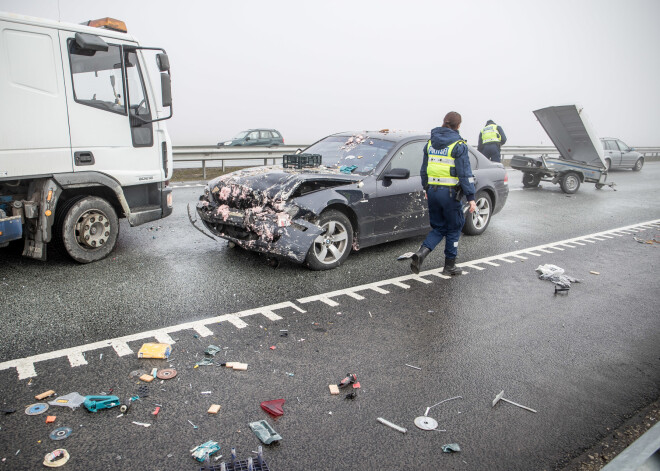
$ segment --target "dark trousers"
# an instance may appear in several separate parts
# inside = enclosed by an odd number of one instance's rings
[[[501,162],[500,146],[501,145],[495,142],[490,142],[492,143],[487,143],[483,145],[482,154],[490,160],[494,162]]]
[[[456,188],[437,185],[430,185],[427,192],[430,223],[432,230],[427,236],[423,243],[423,245],[432,250],[445,238],[445,258],[456,259],[458,250],[458,243],[465,220],[461,202],[456,200]]]

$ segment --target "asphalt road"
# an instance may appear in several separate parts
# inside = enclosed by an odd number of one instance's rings
[[[660,218],[660,202],[653,198],[660,176],[660,163],[648,163],[641,173],[611,172],[618,191],[585,185],[570,198],[548,182],[541,189],[522,190],[519,172],[510,171],[511,194],[504,211],[494,217],[485,235],[460,239],[459,262],[480,261],[462,277],[446,280],[429,273],[420,280],[379,283],[410,274],[407,263],[394,261],[399,254],[416,249],[422,239],[411,239],[366,249],[350,256],[342,268],[318,273],[287,262],[274,271],[262,257],[208,239],[190,226],[184,205],[194,203],[201,187],[175,189],[175,214],[157,224],[134,228],[123,225],[115,255],[96,264],[80,266],[55,256],[46,264],[21,258],[18,246],[0,252],[1,316],[0,363],[130,335],[194,322],[211,330],[171,330],[174,345],[172,360],[138,360],[134,354],[121,356],[111,347],[35,362],[32,378],[20,379],[16,368],[0,370],[0,403],[19,410],[0,419],[0,469],[36,469],[47,452],[62,446],[73,456],[64,469],[198,469],[188,450],[208,440],[218,441],[226,458],[232,445],[246,458],[259,443],[246,424],[268,418],[258,405],[263,400],[286,398],[284,417],[269,423],[285,438],[264,452],[271,469],[557,469],[660,395],[659,247],[636,242],[632,237],[651,238],[660,231],[647,228],[643,233],[610,235],[500,261],[483,259]],[[136,393],[138,384],[128,373],[172,364],[180,371],[176,379],[150,384],[150,396],[137,402],[126,417],[117,418],[117,409],[95,413],[51,407],[56,423],[44,424],[45,415],[27,416],[22,411],[41,392],[96,394],[111,391],[123,399]],[[568,294],[555,295],[550,282],[538,280],[533,269],[544,263],[554,263],[581,280]],[[246,373],[215,366],[192,368],[210,343],[221,346],[220,359],[249,363]],[[329,395],[327,385],[355,372],[362,386],[356,400]],[[460,395],[457,399],[429,411],[446,432],[420,431],[412,420],[438,401]],[[504,388],[505,397],[538,410],[535,414],[502,402],[493,409],[491,400]],[[66,425],[75,429],[71,437],[59,443],[47,438],[53,428]],[[425,271],[442,266],[441,250],[427,258]],[[408,429],[404,435],[375,421],[380,416]],[[297,301],[337,290],[348,290],[325,301]],[[442,444],[459,443],[461,453],[442,454]],[[218,417],[205,413],[211,402],[223,405]],[[124,341],[135,353],[145,339]],[[281,303],[293,304],[272,310],[258,308]],[[377,282],[376,290],[353,288]],[[158,417],[151,416],[156,404],[163,404]],[[133,421],[153,424],[146,429]],[[241,312],[240,318],[222,315]]]

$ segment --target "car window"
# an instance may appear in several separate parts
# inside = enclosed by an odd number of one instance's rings
[[[629,150],[629,147],[623,142],[619,140],[616,141],[620,150],[626,152]]]
[[[314,154],[320,154],[322,157],[322,165],[329,168],[336,168],[356,166],[352,173],[357,174],[371,174],[395,143],[391,141],[370,138],[364,135],[356,136],[330,136],[314,144],[305,150],[305,153]]]
[[[260,138],[263,139],[269,139],[271,138],[271,134],[270,131],[260,131]]]
[[[274,138],[279,138],[282,136],[276,131],[271,131],[272,134]]]
[[[469,157],[471,169],[474,171],[475,170],[478,168],[478,160],[476,156],[472,150],[470,148],[469,150]]]
[[[241,132],[233,138],[236,140],[244,139],[248,133],[246,132],[248,131],[245,131]]]
[[[415,141],[407,144],[400,148],[392,158],[385,170],[386,171],[396,168],[400,168],[409,169],[411,177],[420,175],[420,171],[423,159],[423,149],[426,144],[426,141]]]
[[[259,132],[257,131],[252,131],[254,132],[250,132],[248,136],[251,140],[254,140],[259,139]]]
[[[605,140],[607,141],[604,141],[606,150],[619,150],[614,142],[615,141]]]

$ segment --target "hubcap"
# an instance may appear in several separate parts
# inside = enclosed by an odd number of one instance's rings
[[[471,214],[474,227],[477,229],[481,229],[485,227],[488,222],[490,215],[490,204],[486,198],[481,198],[476,201],[477,210]]]
[[[325,264],[330,264],[336,262],[342,257],[348,248],[348,233],[346,228],[342,223],[335,221],[329,221],[321,226],[324,232],[315,239],[314,244],[314,254],[318,261]]]
[[[82,247],[88,249],[97,249],[106,243],[112,229],[109,221],[106,215],[100,210],[93,209],[87,211],[81,215],[75,226],[75,233],[78,244]]]
[[[567,189],[572,191],[576,189],[578,185],[578,178],[572,175],[566,178],[566,185]]]

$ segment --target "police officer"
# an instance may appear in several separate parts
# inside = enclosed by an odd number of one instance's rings
[[[493,120],[488,120],[485,127],[480,131],[478,142],[478,150],[486,156],[489,160],[496,162],[501,162],[500,147],[506,143],[507,139],[502,127],[497,125]]]
[[[429,208],[430,224],[432,229],[417,252],[412,256],[411,267],[413,273],[418,274],[427,255],[445,238],[445,263],[442,274],[455,275],[462,273],[455,265],[460,234],[465,221],[461,200],[456,198],[459,187],[469,202],[471,214],[477,209],[474,199],[475,191],[467,147],[458,132],[462,119],[458,112],[449,112],[444,119],[443,126],[434,128],[431,132],[431,138],[424,149],[421,171],[422,184],[425,190]]]

